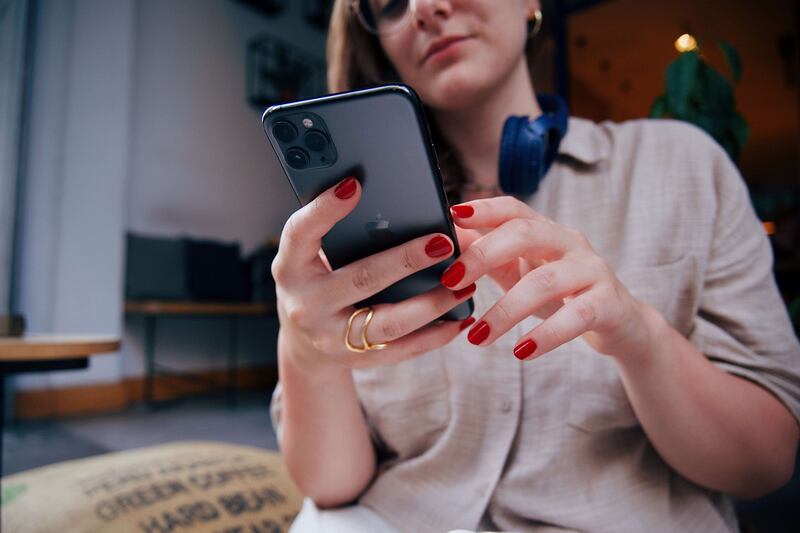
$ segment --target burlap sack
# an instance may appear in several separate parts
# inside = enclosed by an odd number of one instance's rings
[[[156,533],[210,532],[219,533],[276,533],[286,531],[302,505],[302,496],[290,479],[279,454],[252,447],[208,442],[180,442],[165,445],[109,454],[47,466],[7,477],[2,480],[2,533],[121,532]]]

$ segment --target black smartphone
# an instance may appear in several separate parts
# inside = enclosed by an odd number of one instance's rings
[[[423,235],[437,232],[447,234],[455,244],[454,255],[446,260],[409,276],[359,304],[394,303],[428,291],[440,285],[440,275],[460,253],[433,145],[420,101],[415,92],[408,86],[396,84],[335,94],[272,106],[263,113],[262,122],[265,132],[301,205],[305,205],[322,192],[348,176],[354,176],[362,185],[362,196],[358,205],[323,238],[322,249],[334,269]],[[461,320],[471,315],[474,308],[471,298],[443,315],[444,319]]]

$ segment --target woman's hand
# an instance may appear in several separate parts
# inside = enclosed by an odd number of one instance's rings
[[[632,296],[601,257],[595,252],[584,235],[575,230],[558,225],[511,196],[471,201],[451,208],[455,223],[465,230],[459,231],[459,240],[465,244],[461,257],[442,275],[442,285],[457,291],[488,273],[507,292],[473,327],[468,334],[469,341],[477,345],[489,345],[529,315],[543,316],[544,321],[521,338],[514,349],[516,357],[523,360],[535,358],[581,335],[598,352],[620,358],[634,357],[649,350],[652,339],[647,318],[652,308]],[[487,231],[482,236],[478,230]]]
[[[422,328],[467,299],[475,289],[474,284],[466,283],[457,292],[441,287],[398,303],[373,305],[374,317],[368,327],[368,341],[373,344],[389,342],[388,347],[380,352],[353,353],[346,348],[344,340],[345,326],[357,303],[408,276],[446,259],[453,253],[453,244],[447,236],[440,234],[424,236],[331,271],[320,249],[322,237],[340,220],[353,210],[359,201],[361,189],[357,180],[348,177],[293,214],[287,222],[282,233],[278,253],[272,265],[272,273],[275,280],[281,333],[280,345],[291,347],[292,361],[297,366],[316,373],[331,369],[353,368],[392,364],[415,357],[447,343],[472,321],[448,321]],[[358,335],[365,317],[361,314],[351,328],[351,343],[361,345]]]

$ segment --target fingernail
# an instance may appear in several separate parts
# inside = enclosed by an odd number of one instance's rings
[[[351,197],[355,194],[357,187],[356,183],[356,179],[352,176],[348,176],[336,186],[334,192],[337,197],[343,200]]]
[[[474,345],[478,345],[482,342],[489,336],[490,330],[488,324],[484,321],[480,321],[477,325],[472,328],[468,334],[468,341]]]
[[[523,360],[529,357],[535,351],[537,347],[536,343],[532,340],[526,339],[515,347],[513,351],[515,356],[520,360]]]
[[[454,217],[465,218],[471,217],[474,213],[474,207],[467,205],[457,205],[451,207],[451,212]]]
[[[473,317],[468,317],[468,318],[462,321],[459,327],[459,331],[462,331],[474,323],[476,319]]]
[[[441,277],[441,283],[446,287],[451,288],[458,284],[464,276],[465,272],[465,268],[463,264],[458,262],[452,264],[449,268],[445,270]]]
[[[472,284],[459,290],[453,291],[453,293],[456,299],[459,300],[473,293],[476,289],[476,284],[472,282]]]
[[[434,237],[427,242],[425,247],[425,251],[428,256],[434,258],[445,256],[451,253],[453,249],[452,245],[449,240],[444,237],[439,235]]]

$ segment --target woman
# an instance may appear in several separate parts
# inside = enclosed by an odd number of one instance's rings
[[[540,114],[524,55],[530,24],[539,10],[538,0],[444,0],[339,2],[335,4],[329,39],[329,81],[333,92],[395,80],[413,85],[431,113],[448,183],[465,202],[451,208],[463,254],[443,277],[443,287],[401,303],[375,306],[371,323],[352,305],[411,273],[450,257],[454,248],[445,235],[429,235],[331,272],[318,252],[321,237],[359,202],[360,183],[348,178],[293,215],[285,226],[274,267],[279,307],[279,385],[271,409],[288,469],[308,498],[294,530],[443,531],[454,528],[547,531],[737,530],[730,496],[754,497],[776,489],[792,476],[800,413],[800,351],[772,278],[770,249],[737,171],[723,151],[699,129],[675,121],[642,121],[600,125],[572,117],[557,159],[533,197],[514,199],[498,189],[499,140],[507,116]],[[389,343],[385,350],[358,354],[347,350],[341,335],[350,316],[354,332],[366,327],[370,343]],[[472,295],[476,303],[475,319],[424,326]]]

